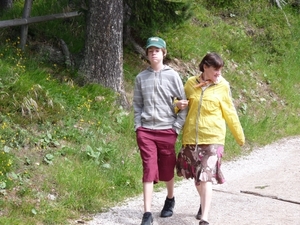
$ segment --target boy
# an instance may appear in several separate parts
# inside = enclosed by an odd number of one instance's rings
[[[174,193],[174,170],[176,162],[175,143],[178,135],[183,126],[187,112],[187,108],[185,107],[188,103],[186,99],[182,82],[177,72],[168,66],[163,64],[163,60],[167,53],[165,41],[158,37],[152,37],[147,40],[146,48],[146,52],[150,65],[147,69],[138,74],[135,80],[135,84],[133,101],[134,113],[134,123],[138,145],[143,164],[143,186],[144,208],[144,213],[141,225],[148,225],[153,223],[151,208],[153,189],[153,185],[159,181],[165,181],[167,190],[167,197],[163,208],[160,215],[162,217],[169,217],[173,215],[173,209],[175,204]],[[176,105],[179,109],[178,114],[175,110],[174,99],[177,99]],[[180,111],[181,107],[186,109]]]

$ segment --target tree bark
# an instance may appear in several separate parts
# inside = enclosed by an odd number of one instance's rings
[[[127,108],[128,104],[124,89],[123,62],[123,0],[100,0],[102,1],[94,0],[89,0],[89,8],[87,16],[86,41],[85,43],[84,58],[80,67],[80,73],[82,73],[88,83],[98,83],[110,88],[117,92],[119,95],[119,102],[123,107]]]

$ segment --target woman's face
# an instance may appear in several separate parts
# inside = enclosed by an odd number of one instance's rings
[[[215,83],[222,74],[222,68],[224,67],[222,67],[218,69],[215,68],[211,66],[204,65],[204,73],[203,73],[205,81],[206,80],[210,80]]]

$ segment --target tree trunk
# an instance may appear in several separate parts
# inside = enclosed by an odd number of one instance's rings
[[[126,108],[128,107],[128,103],[126,97],[123,84],[124,80],[123,73],[123,0],[100,0],[102,1],[94,0],[89,0],[89,8],[87,18],[86,38],[84,56],[83,62],[80,67],[80,71],[89,83],[98,83],[103,85],[103,86],[111,88],[119,94],[120,98],[119,104]]]
[[[0,0],[0,11],[6,9],[12,8],[13,4],[13,0]]]

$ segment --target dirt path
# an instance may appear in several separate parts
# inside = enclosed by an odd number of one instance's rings
[[[237,160],[222,164],[222,169],[227,181],[225,184],[214,186],[213,200],[209,218],[210,225],[300,225],[300,137],[285,138],[273,144],[254,150],[249,156],[243,157]],[[175,193],[176,203],[173,216],[169,218],[160,218],[159,213],[163,204],[166,195],[166,191],[155,192],[153,199],[153,205],[154,225],[196,225],[200,222],[194,218],[198,209],[199,203],[199,198],[192,180],[184,180],[176,184]],[[143,206],[142,196],[130,199],[116,207],[112,208],[108,212],[96,215],[94,219],[86,223],[90,225],[140,225],[143,212]]]

